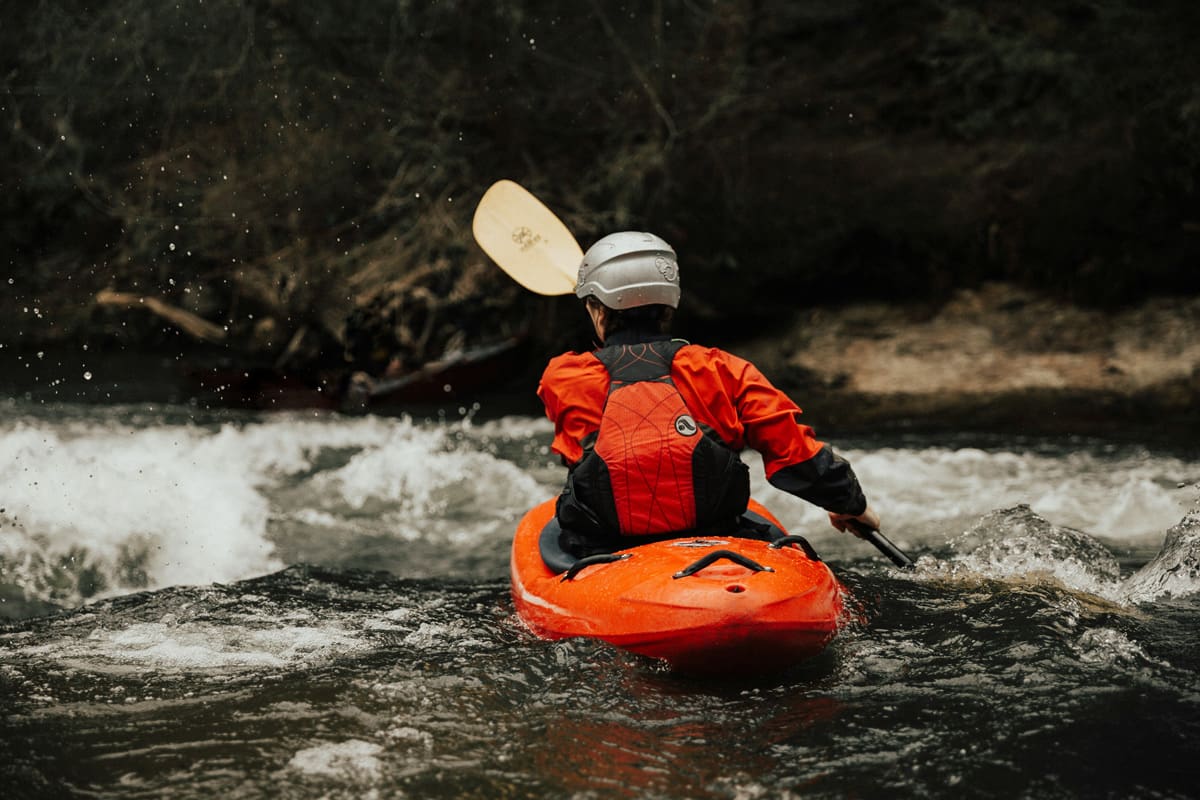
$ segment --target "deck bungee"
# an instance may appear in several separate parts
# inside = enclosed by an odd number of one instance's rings
[[[673,670],[696,674],[747,674],[781,669],[820,653],[834,636],[843,618],[844,587],[801,537],[788,536],[779,523],[763,506],[751,500],[749,515],[773,527],[773,542],[736,535],[692,536],[638,544],[617,552],[575,560],[558,548],[554,499],[529,510],[518,526],[511,548],[511,593],[520,619],[538,636],[548,639],[583,637],[597,639],[636,654],[666,661]]]

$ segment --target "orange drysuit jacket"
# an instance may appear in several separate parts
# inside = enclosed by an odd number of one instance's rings
[[[849,463],[816,438],[812,429],[798,420],[801,410],[790,398],[771,384],[753,364],[723,350],[688,344],[679,350],[672,364],[671,377],[694,419],[711,427],[722,440],[736,451],[749,447],[761,453],[767,478],[773,485],[834,512],[858,515],[866,509],[867,501]],[[552,448],[572,468],[583,457],[583,438],[598,430],[609,389],[609,374],[595,354],[570,352],[553,358],[545,369],[537,391],[556,430]],[[624,344],[639,340],[619,334],[605,344]]]

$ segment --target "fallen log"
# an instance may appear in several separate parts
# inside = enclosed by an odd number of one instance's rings
[[[224,340],[226,336],[226,329],[197,315],[152,296],[145,296],[105,289],[99,292],[96,297],[96,304],[124,308],[144,308],[168,321],[187,334],[203,341],[211,342]]]

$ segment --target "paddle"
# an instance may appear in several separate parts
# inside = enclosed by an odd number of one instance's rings
[[[846,520],[850,529],[855,536],[868,542],[874,546],[897,566],[904,569],[911,569],[915,568],[914,562],[879,531],[855,519]]]
[[[584,253],[565,224],[530,192],[511,180],[499,180],[485,192],[475,211],[472,228],[477,243],[507,274],[527,289],[539,294],[553,296],[572,293],[575,289],[577,270]],[[873,545],[900,568],[912,568],[914,563],[879,532],[855,520],[850,520],[849,525],[855,535]]]
[[[583,253],[572,234],[560,219],[527,190],[510,180],[501,180],[492,185],[482,197],[475,212],[472,224],[474,237],[484,251],[509,275],[525,288],[542,295],[564,295],[574,292],[577,272]]]

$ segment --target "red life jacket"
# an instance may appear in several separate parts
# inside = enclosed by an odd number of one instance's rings
[[[584,455],[572,470],[557,506],[562,528],[587,536],[641,536],[700,531],[730,524],[745,511],[749,496],[749,471],[736,452],[693,418],[670,375],[672,360],[685,341],[671,340],[605,347],[594,353],[610,374],[609,390],[598,431],[583,442]]]

